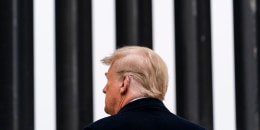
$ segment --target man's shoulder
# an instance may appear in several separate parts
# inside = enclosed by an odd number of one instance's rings
[[[93,129],[97,130],[102,129],[107,129],[112,126],[115,126],[116,122],[118,123],[118,119],[119,120],[117,115],[115,115],[111,116],[105,117],[94,122],[85,127],[85,129],[83,130],[88,130]]]
[[[177,124],[183,128],[181,129],[190,130],[205,130],[207,129],[202,126],[189,120],[183,118],[179,116],[175,115],[178,119]]]
[[[116,115],[103,118],[91,124],[84,129],[85,130],[89,130],[93,129],[97,130],[108,129],[116,129],[121,128],[126,130],[131,129],[151,129],[149,130],[157,129],[172,130],[170,129],[183,130],[206,130],[205,128],[201,127],[201,126],[179,117],[174,115],[175,119],[165,117],[163,118],[157,118],[151,119],[151,117],[141,117],[140,115],[136,118],[135,119],[131,118],[133,116],[128,116],[134,113],[128,112],[127,113],[119,114]],[[156,120],[159,119],[161,120]]]

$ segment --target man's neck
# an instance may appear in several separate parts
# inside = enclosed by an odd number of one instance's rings
[[[140,99],[147,98],[147,97],[142,96],[140,97],[139,97],[132,99],[129,103]]]

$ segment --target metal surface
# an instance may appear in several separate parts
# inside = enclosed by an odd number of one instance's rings
[[[187,1],[189,0],[179,0],[175,2],[175,28],[176,33],[175,37],[176,41],[175,45],[176,51],[176,76],[177,114],[185,118],[202,125],[208,129],[211,130],[213,129],[212,91],[212,87],[211,48],[210,9],[210,5],[209,1],[205,0]]]
[[[56,98],[57,126],[57,130],[63,129],[64,130],[73,130],[82,129],[86,125],[92,122],[93,118],[93,111],[92,76],[92,49],[91,16],[91,1],[77,0],[56,0]]]
[[[4,0],[0,2],[0,15],[1,19],[0,28],[0,62],[0,104],[0,129],[7,130],[34,130],[34,90],[33,86],[34,82],[33,77],[33,0],[26,0],[22,2],[15,0]]]
[[[117,47],[121,47],[127,45],[138,45],[145,46],[151,48],[152,48],[152,20],[151,1],[149,0],[116,0],[116,41]]]
[[[257,73],[259,68],[258,66],[257,59],[259,56],[257,52],[257,22],[256,5],[256,1],[240,0],[236,0],[238,1],[234,1],[234,23],[235,45],[235,78],[236,78],[235,82],[236,86],[236,112],[237,126],[237,130],[256,130],[260,129],[259,123],[260,119],[259,114],[259,86],[258,82],[259,78],[258,79],[259,74]]]

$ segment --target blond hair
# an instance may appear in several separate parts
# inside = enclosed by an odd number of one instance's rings
[[[135,78],[135,83],[141,84],[142,88],[138,88],[138,92],[139,91],[145,96],[155,98],[162,100],[163,100],[168,86],[168,74],[167,67],[165,63],[159,55],[152,50],[146,47],[134,46],[126,46],[116,50],[111,56],[103,58],[101,61],[105,64],[108,65],[112,65],[113,63],[116,72],[120,75],[125,76],[129,76],[133,77],[134,80]]]

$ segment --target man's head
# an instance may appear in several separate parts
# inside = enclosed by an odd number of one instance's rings
[[[128,46],[116,50],[111,56],[103,58],[102,61],[104,64],[111,65],[106,75],[108,80],[106,85],[103,90],[106,95],[106,103],[105,110],[107,113],[112,115],[117,113],[123,106],[131,100],[135,98],[142,97],[149,97],[156,98],[163,101],[167,89],[168,83],[168,74],[166,65],[159,55],[149,48],[136,46]]]

